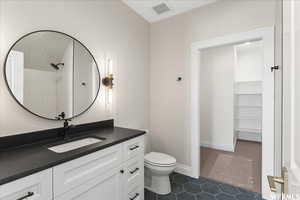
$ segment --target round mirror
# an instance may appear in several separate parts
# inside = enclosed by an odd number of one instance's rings
[[[90,108],[96,99],[100,88],[100,73],[96,62],[93,56],[87,48],[80,42],[74,38],[66,34],[55,31],[37,31],[26,35],[19,39],[10,49],[6,57],[4,71],[7,85],[13,97],[23,108],[36,115],[48,119],[57,120],[70,119],[82,114]]]

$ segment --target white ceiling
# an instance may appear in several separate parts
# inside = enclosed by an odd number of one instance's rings
[[[218,0],[121,0],[127,5],[144,18],[151,23],[154,22],[185,12],[190,10],[196,8],[212,3],[216,2]],[[165,3],[170,9],[170,11],[164,13],[159,15],[153,10],[153,7],[160,4]]]

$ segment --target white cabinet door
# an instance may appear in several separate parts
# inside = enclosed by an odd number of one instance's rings
[[[84,185],[96,177],[104,176],[103,175],[110,172],[110,170],[121,166],[122,160],[122,145],[115,145],[115,146],[99,151],[62,164],[54,167],[53,170],[53,183],[54,197],[58,196],[62,194],[66,193],[74,188],[80,187],[80,186]]]
[[[78,187],[74,188],[66,193],[61,195],[57,197],[55,197],[55,200],[123,200],[122,196],[122,177],[121,168],[115,168],[117,169],[113,169],[106,172],[101,176],[95,177],[91,180],[82,184]]]
[[[17,180],[0,186],[0,200],[51,200],[53,199],[52,194],[52,169],[49,169],[44,171],[22,178]]]

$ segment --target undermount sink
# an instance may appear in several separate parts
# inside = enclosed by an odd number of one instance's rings
[[[102,142],[103,140],[104,139],[100,139],[92,137],[87,137],[89,138],[80,139],[73,141],[65,143],[47,148],[50,150],[57,153],[62,153],[70,151],[76,149],[93,144]]]

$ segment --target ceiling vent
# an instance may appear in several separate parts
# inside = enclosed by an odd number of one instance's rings
[[[166,12],[170,11],[170,8],[164,3],[162,3],[153,7],[153,10],[159,15]]]

